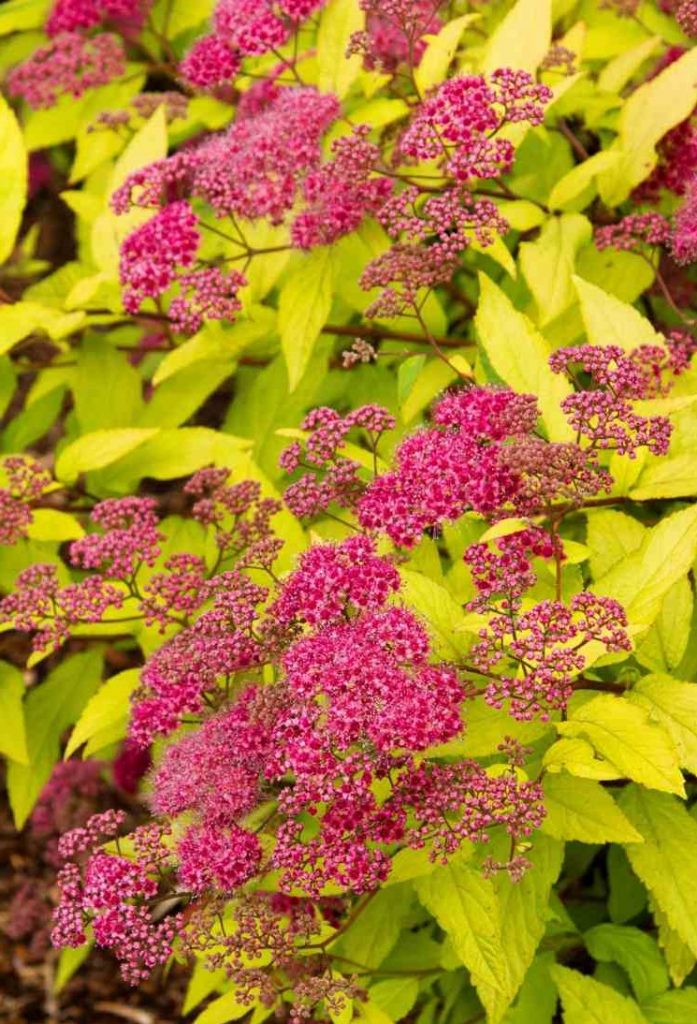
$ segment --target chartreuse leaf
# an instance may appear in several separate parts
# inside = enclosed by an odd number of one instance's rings
[[[566,214],[560,217],[550,217],[543,226],[539,236],[534,242],[527,242],[520,245],[520,266],[535,300],[539,326],[547,325],[577,300],[572,278],[577,254],[591,239],[591,226],[587,218],[577,214]]]
[[[650,909],[657,927],[657,941],[663,952],[670,976],[674,985],[680,986],[691,972],[697,962],[697,957],[669,924],[665,913],[661,910],[651,900]]]
[[[578,204],[577,208],[584,208],[596,193],[595,185],[597,177],[603,172],[614,166],[620,159],[620,153],[609,151],[600,151],[577,165],[561,177],[550,193],[548,203],[551,210],[573,209],[574,205]]]
[[[348,930],[330,948],[332,952],[376,970],[395,945],[405,920],[411,909],[413,894],[409,883],[403,883],[382,889],[367,902],[365,907]]]
[[[242,320],[231,326],[224,326],[219,322],[214,321],[206,323],[198,333],[170,352],[164,357],[153,375],[153,384],[157,386],[173,375],[188,369],[198,362],[218,362],[229,365],[245,347],[265,337],[272,335],[276,328],[276,313],[263,306],[256,306],[249,312],[249,319]]]
[[[4,98],[0,95],[0,223],[2,227],[0,234],[0,265],[11,255],[20,225],[27,192],[27,155],[21,130],[13,112]]]
[[[71,483],[82,473],[99,469],[109,465],[145,443],[157,433],[157,428],[124,428],[120,429],[94,431],[85,435],[66,447],[60,454],[56,462],[56,478]]]
[[[433,87],[441,84],[446,77],[449,66],[455,54],[462,35],[466,27],[480,16],[476,14],[466,14],[446,22],[437,34],[431,36],[424,52],[415,70],[415,79],[419,89],[423,94]]]
[[[322,92],[332,92],[340,98],[344,97],[360,72],[362,63],[360,55],[355,54],[347,58],[346,52],[352,35],[364,27],[365,17],[358,0],[331,0],[323,9],[317,36],[318,87]]]
[[[29,762],[26,737],[23,700],[25,688],[21,673],[12,665],[3,661],[0,664],[0,753],[17,762],[25,765]]]
[[[120,352],[102,336],[86,337],[80,349],[72,387],[77,421],[82,434],[102,429],[129,427],[136,423],[143,403],[141,395],[142,387],[140,375],[129,363],[124,352]]]
[[[620,113],[618,138],[610,151],[619,151],[621,160],[599,177],[600,194],[606,204],[614,206],[626,199],[634,187],[648,176],[656,162],[655,146],[668,131],[690,115],[697,101],[697,51],[693,47],[661,72],[635,90],[623,105]]]
[[[635,996],[640,1003],[666,990],[669,986],[669,977],[665,962],[654,939],[646,933],[635,927],[605,923],[592,928],[584,934],[584,944],[595,960],[602,962],[616,962],[624,968],[629,976]]]
[[[0,10],[0,35],[4,35],[22,30],[42,27],[49,9],[52,5],[51,0],[8,0]]]
[[[62,542],[82,537],[85,531],[75,516],[57,509],[35,509],[32,513],[32,522],[27,529],[27,536],[31,539],[39,541],[53,541]]]
[[[647,531],[639,547],[594,583],[593,591],[601,596],[610,596],[624,605],[630,624],[650,625],[660,612],[664,597],[677,580],[687,573],[697,555],[697,506],[692,506],[665,517],[658,525]]]
[[[598,88],[603,91],[619,93],[639,68],[661,45],[661,40],[657,37],[652,37],[621,53],[607,64],[598,75]]]
[[[247,1015],[258,1003],[242,1002],[233,990],[217,998],[195,1018],[194,1024],[227,1024],[227,1022],[239,1020]]]
[[[594,579],[599,579],[629,554],[639,548],[647,530],[638,520],[621,512],[608,509],[594,509],[587,514],[587,544],[590,550],[590,561],[591,571]]]
[[[648,711],[652,720],[657,721],[670,735],[676,747],[681,765],[693,774],[697,774],[697,684],[679,681],[661,673],[644,677],[638,681],[628,696],[630,700]]]
[[[80,746],[99,734],[108,730],[111,736],[114,728],[121,725],[125,736],[130,708],[129,697],[139,683],[140,669],[130,669],[113,676],[104,683],[95,695],[91,697],[81,714],[72,732],[65,751],[65,759],[69,758]]]
[[[472,982],[487,1011],[489,1024],[498,1024],[520,987],[545,929],[549,893],[561,867],[562,845],[539,835],[531,855],[534,865],[519,884],[512,883],[503,873],[494,880],[484,878],[479,868],[456,862],[436,870],[429,876],[414,883],[420,900],[435,917],[450,939],[455,951],[470,972]]]
[[[144,166],[165,157],[167,153],[167,133],[165,107],[161,104],[149,119],[133,137],[117,161],[106,189],[103,211],[94,221],[91,236],[92,254],[98,269],[114,279],[118,274],[120,245],[127,235],[152,216],[151,211],[136,207],[124,215],[116,215],[109,206],[111,196],[130,174]]]
[[[564,770],[577,777],[605,781],[620,778],[621,774],[610,762],[598,756],[589,742],[579,738],[562,738],[550,746],[543,757],[543,764],[547,772],[558,773]]]
[[[484,72],[490,72],[498,68],[507,67],[535,72],[550,47],[551,39],[551,0],[517,0],[517,1],[490,38],[486,50],[483,66]]]
[[[687,577],[683,576],[668,590],[662,601],[660,611],[655,621],[638,646],[635,657],[644,666],[657,672],[675,668],[681,661],[689,642],[693,615],[693,592]]]
[[[401,595],[425,620],[430,629],[435,648],[445,657],[455,657],[469,649],[470,643],[463,630],[458,630],[458,626],[464,619],[462,608],[443,585],[421,573],[406,569],[401,572],[402,580]]]
[[[650,721],[649,712],[623,697],[602,693],[571,712],[568,721],[558,723],[557,728],[564,736],[585,737],[593,747],[626,777],[651,788],[684,795],[684,783],[679,767],[678,753],[668,732],[659,725]]]
[[[475,321],[476,330],[488,359],[497,375],[514,390],[537,395],[545,426],[552,441],[572,440],[573,434],[560,407],[561,402],[572,391],[564,376],[552,373],[548,363],[551,352],[550,346],[525,315],[516,310],[508,298],[488,276],[482,273],[480,277],[480,299]]]
[[[224,969],[210,970],[203,960],[197,958],[190,977],[181,1011],[182,1015],[186,1016],[208,996],[226,983],[227,977]]]
[[[697,1019],[697,988],[691,987],[681,990],[674,990],[660,994],[642,1005],[642,1012],[649,1024],[693,1024]]]
[[[668,924],[693,953],[697,956],[697,889],[694,884],[694,864],[697,857],[697,823],[679,800],[667,794],[651,791],[632,784],[621,795],[619,800],[622,810],[643,837],[644,843],[626,845],[626,851],[633,869],[646,887],[656,905],[664,915]]]
[[[92,942],[87,942],[83,945],[76,948],[67,947],[60,950],[59,956],[53,983],[53,992],[56,994],[60,993],[67,983],[74,975],[90,954],[92,947]]]
[[[40,684],[28,694],[25,703],[25,712],[29,761],[26,765],[8,762],[7,788],[16,826],[21,829],[27,819],[42,788],[50,776],[53,767],[59,756],[59,744],[62,733],[80,714],[87,701],[97,688],[101,679],[102,652],[95,648],[67,658]]]
[[[663,345],[663,338],[654,328],[634,307],[576,275],[573,279],[579,297],[581,313],[587,334],[589,344],[601,346],[616,345],[622,349],[628,351],[640,345]]]
[[[380,981],[370,987],[369,992],[370,1000],[392,1020],[396,1022],[401,1021],[412,1009],[418,996],[419,990],[418,980],[414,977],[405,977]],[[352,1020],[352,1016],[347,1016],[347,1024]]]
[[[281,346],[288,372],[289,388],[291,392],[297,387],[309,362],[316,342],[331,310],[336,264],[334,253],[331,247],[321,247],[304,257],[293,274],[289,276],[281,290],[279,301],[278,323],[281,339]]]
[[[557,986],[561,999],[564,1015],[564,1024],[633,1024],[648,1024],[635,1001],[620,994],[612,988],[594,979],[555,963],[549,970]]]
[[[595,781],[562,773],[545,775],[543,785],[545,797],[544,802],[547,813],[541,829],[556,839],[581,841],[586,843],[639,842],[641,837],[618,807],[609,792]]]
[[[0,356],[10,351],[16,343],[37,330],[47,334],[54,340],[60,340],[79,329],[85,323],[85,314],[81,312],[65,313],[59,310],[33,302],[28,301],[0,306]]]

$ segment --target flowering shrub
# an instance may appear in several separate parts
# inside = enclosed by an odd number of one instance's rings
[[[694,775],[697,771],[697,720],[695,354],[697,230],[697,11],[694,2],[330,0],[10,0],[0,10],[2,181],[0,580],[0,742],[14,822],[46,846],[41,860],[57,872],[53,894],[17,888],[6,931],[44,951],[50,898],[60,987],[92,944],[108,950],[126,982],[138,986],[176,960],[192,969],[183,1011],[205,1024],[232,1020],[327,1024],[685,1023],[697,1019]]]

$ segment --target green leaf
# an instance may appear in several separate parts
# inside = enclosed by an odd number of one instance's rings
[[[153,384],[157,386],[173,375],[189,368],[198,362],[211,362],[218,361],[224,365],[232,364],[236,356],[249,345],[274,333],[276,324],[276,312],[259,305],[250,311],[249,318],[229,326],[215,321],[206,323],[198,333],[170,352],[164,357],[153,375]]]
[[[347,57],[346,52],[351,36],[365,27],[365,15],[357,0],[330,0],[323,10],[317,36],[318,88],[324,92],[332,92],[340,98],[344,97],[360,72],[362,61],[358,54]]]
[[[21,673],[13,666],[3,660],[0,664],[0,753],[17,762],[26,765],[29,761],[25,728],[23,699],[25,688]]]
[[[194,1024],[226,1024],[230,1021],[236,1021],[247,1015],[258,1003],[254,1003],[250,1006],[249,1001],[243,1002],[236,996],[234,991],[225,994],[216,999],[201,1013],[195,1019]]]
[[[99,684],[101,678],[102,656],[100,649],[94,649],[66,658],[47,676],[46,680],[31,691],[25,701],[25,713],[29,761],[25,766],[12,762],[8,763],[7,786],[16,827],[21,828],[26,821],[59,756],[59,741],[64,730],[76,720],[88,700]]]
[[[592,746],[585,740],[578,738],[562,738],[548,748],[543,759],[543,764],[548,772],[557,773],[564,770],[577,777],[604,781],[620,778],[621,774],[610,762],[597,756]]]
[[[75,974],[90,954],[92,944],[88,942],[77,948],[62,948],[60,952],[53,982],[53,992],[58,995],[68,982]]]
[[[369,968],[377,969],[394,947],[411,907],[413,896],[411,888],[407,882],[380,890],[367,904],[350,928],[334,943],[330,947],[331,952],[365,965]]]
[[[697,823],[679,800],[666,794],[649,791],[637,786],[629,786],[621,795],[619,803],[624,813],[644,838],[643,844],[626,844],[626,851],[633,869],[646,887],[658,908],[664,913],[668,924],[696,956],[697,954],[697,889],[694,885],[694,864],[697,857]]]
[[[648,711],[635,705],[625,698],[608,694],[600,694],[572,712],[568,721],[558,723],[557,728],[565,736],[585,736],[599,752],[626,777],[650,788],[670,793],[684,794],[684,783],[678,764],[678,755],[670,736],[663,728],[651,722]]]
[[[616,962],[624,968],[629,976],[635,996],[640,1003],[666,990],[669,986],[669,978],[666,965],[654,939],[646,933],[637,928],[610,924],[601,924],[584,933],[584,942],[588,950],[595,960],[603,962]]]
[[[551,0],[518,0],[494,32],[487,44],[482,70],[489,72],[502,67],[521,69],[534,73],[548,51],[551,43]]]
[[[522,243],[519,248],[521,268],[535,300],[538,325],[544,326],[552,321],[576,301],[576,292],[572,279],[576,257],[579,251],[591,239],[591,226],[586,217],[573,213],[550,218],[543,226],[539,236],[535,241]]]
[[[492,367],[501,379],[515,390],[537,396],[546,428],[552,441],[567,441],[573,438],[573,434],[560,407],[561,402],[571,391],[570,386],[563,376],[552,373],[548,363],[552,348],[525,315],[516,310],[507,297],[489,277],[480,273],[480,299],[475,321],[476,330]]]
[[[34,302],[19,302],[0,306],[0,355],[10,351],[16,343],[36,331],[48,334],[54,340],[59,340],[79,329],[85,323],[85,314],[81,312],[66,313]]]
[[[428,41],[426,48],[415,70],[415,79],[419,90],[423,94],[433,87],[441,84],[446,77],[450,65],[457,50],[459,42],[466,27],[479,18],[479,14],[466,14],[446,22],[437,34],[425,36]]]
[[[369,992],[370,1000],[392,1020],[396,1022],[402,1020],[413,1008],[419,993],[419,986],[417,978],[396,978],[378,982],[370,987]],[[353,1018],[349,1016],[348,1021]]]
[[[291,392],[297,387],[309,362],[316,342],[331,310],[336,263],[332,247],[321,247],[304,257],[296,271],[286,281],[280,293],[278,320],[282,349],[288,371],[289,388]]]
[[[662,601],[660,611],[655,621],[638,646],[635,656],[643,666],[659,672],[672,669],[680,664],[689,643],[693,611],[693,593],[688,578],[684,575],[667,592]]]
[[[573,279],[579,298],[582,318],[585,326],[589,344],[601,346],[616,345],[627,352],[641,345],[663,345],[663,338],[654,328],[651,323],[632,306],[576,275]]]
[[[85,435],[63,449],[56,461],[56,477],[69,483],[75,481],[81,473],[100,469],[113,463],[128,453],[139,447],[158,433],[157,429],[135,428],[125,428],[109,430],[98,430]]]
[[[658,525],[647,531],[639,547],[596,581],[592,590],[600,596],[610,596],[623,605],[631,624],[651,625],[660,612],[664,597],[673,585],[688,572],[697,554],[697,507],[693,506],[666,516]]]
[[[108,730],[111,736],[115,726],[123,730],[121,734],[125,736],[130,710],[130,696],[137,686],[140,678],[140,669],[130,669],[117,674],[108,679],[88,702],[81,714],[71,734],[64,755],[67,759],[82,745],[98,734]]]
[[[553,978],[558,987],[564,1013],[564,1024],[633,1024],[647,1024],[646,1019],[634,1001],[620,994],[609,986],[555,963],[550,969]]]
[[[533,959],[538,944],[545,930],[549,892],[560,870],[562,850],[561,844],[539,835],[530,854],[533,865],[520,882],[513,884],[504,872],[493,881],[482,876],[481,871],[466,864],[451,863],[414,882],[419,898],[449,936],[457,954],[470,972],[472,982],[487,1011],[489,1024],[497,1024],[515,996]]]
[[[669,991],[653,998],[642,1006],[642,1011],[646,1019],[652,1024],[693,1024],[697,1019],[697,988],[688,988],[680,991]]]
[[[572,208],[578,203],[581,208],[585,207],[594,196],[596,192],[595,183],[598,176],[603,172],[614,166],[620,159],[620,153],[602,150],[575,166],[559,180],[550,193],[548,204],[551,210]]]
[[[679,987],[693,970],[697,961],[697,957],[670,926],[665,914],[651,900],[650,909],[657,927],[657,941],[663,952],[671,979],[674,985]]]
[[[587,512],[587,543],[591,553],[590,559],[592,575],[596,579],[601,578],[628,555],[639,548],[645,536],[646,528],[634,518],[618,511],[607,509],[594,509]]]
[[[646,908],[648,898],[646,890],[631,868],[629,861],[623,849],[615,844],[608,849],[607,864],[608,882],[609,886],[608,911],[611,921],[616,924],[622,924],[638,916]]]
[[[400,593],[412,608],[424,618],[434,643],[434,649],[447,658],[455,658],[469,649],[470,643],[463,630],[457,630],[464,620],[464,614],[460,605],[443,585],[421,573],[406,569],[401,572],[402,584]]]
[[[27,530],[27,536],[31,539],[39,541],[51,541],[62,542],[79,538],[83,536],[85,531],[75,516],[57,509],[34,509],[32,513],[32,522]]]
[[[503,1024],[552,1024],[557,1004],[557,993],[550,974],[550,968],[554,961],[554,955],[548,952],[536,956],[526,976],[514,1006],[506,1013]]]
[[[0,237],[0,264],[6,261],[13,251],[16,237],[20,227],[27,191],[27,155],[21,130],[13,112],[4,98],[0,95],[0,222],[2,226]]]
[[[547,774],[543,779],[544,802],[547,813],[541,829],[556,839],[581,841],[586,843],[637,842],[642,839],[620,810],[610,794],[597,782],[587,778],[580,778],[565,774]]]
[[[681,765],[693,774],[697,774],[697,684],[679,681],[661,673],[644,677],[638,681],[628,696],[630,700],[648,711],[652,720],[657,721],[671,737],[676,747]]]
[[[102,429],[130,427],[136,422],[143,403],[141,395],[142,387],[140,375],[127,361],[126,353],[120,352],[103,337],[90,337],[85,339],[80,349],[72,387],[79,430],[82,435]]]
[[[11,0],[5,2],[0,10],[0,36],[26,29],[40,28],[44,25],[47,14],[52,4],[52,0]]]
[[[637,88],[625,102],[620,112],[618,137],[611,151],[619,151],[621,158],[617,164],[599,177],[600,196],[607,205],[615,206],[628,197],[633,188],[648,176],[656,162],[655,146],[668,131],[689,116],[697,103],[697,51],[692,48],[656,76]]]

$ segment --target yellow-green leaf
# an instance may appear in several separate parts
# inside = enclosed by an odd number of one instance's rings
[[[123,725],[123,735],[125,735],[130,709],[130,696],[139,683],[140,669],[130,669],[110,677],[90,699],[81,714],[72,732],[65,751],[65,758],[69,758],[78,748],[100,733],[119,725]]]
[[[537,321],[541,327],[552,321],[577,300],[572,277],[578,252],[591,238],[591,225],[587,218],[576,212],[548,219],[535,241],[520,244],[520,266],[535,300]]]
[[[587,779],[604,781],[617,779],[621,777],[621,773],[609,762],[603,758],[598,757],[590,743],[580,738],[561,738],[551,745],[545,753],[543,760],[543,765],[548,773],[558,773],[564,770],[575,776]]]
[[[580,303],[581,312],[589,343],[598,346],[616,345],[626,351],[633,349],[641,345],[663,345],[663,338],[653,327],[651,323],[632,306],[575,275],[574,280]]]
[[[25,727],[23,700],[25,688],[21,673],[13,666],[3,660],[0,664],[0,753],[21,764],[28,764],[28,756]]]
[[[121,428],[117,429],[95,431],[87,434],[67,446],[61,453],[56,462],[56,477],[67,482],[72,482],[82,473],[102,468],[113,463],[146,442],[159,432],[154,428]]]
[[[647,531],[639,547],[593,584],[594,592],[601,596],[609,596],[619,601],[626,610],[630,623],[649,626],[659,614],[664,597],[675,582],[687,573],[697,555],[697,507],[693,506],[674,513],[665,518],[656,526]]]
[[[27,155],[21,130],[13,112],[4,98],[0,95],[0,223],[2,227],[0,234],[0,265],[6,260],[12,252],[20,225],[27,192]]]
[[[646,790],[638,786],[629,786],[618,799],[622,810],[643,837],[644,842],[640,844],[627,844],[626,849],[632,868],[649,891],[654,902],[663,913],[669,925],[697,956],[697,888],[694,884],[694,865],[697,858],[697,823],[678,799],[668,795]]]
[[[551,0],[518,0],[494,32],[487,44],[483,67],[484,72],[490,72],[498,68],[507,67],[535,72],[549,49],[551,41]]]
[[[445,78],[465,28],[480,16],[476,14],[466,14],[446,22],[438,33],[427,37],[428,43],[415,71],[415,79],[421,93],[425,93],[429,89],[442,83]]]
[[[588,191],[600,174],[615,165],[621,157],[617,152],[609,151],[600,151],[577,165],[560,178],[550,193],[548,203],[551,210],[571,208],[580,198],[584,206],[592,199],[596,189]]]
[[[635,1001],[622,995],[610,986],[555,963],[549,968],[560,994],[564,1015],[564,1024],[624,1024],[648,1024]]]
[[[546,428],[552,441],[567,441],[573,438],[573,433],[560,407],[560,403],[572,391],[564,376],[552,373],[548,363],[551,350],[547,341],[535,328],[529,319],[517,310],[497,285],[486,274],[480,274],[480,299],[475,321],[476,329],[488,359],[498,376],[515,390],[537,396]]]
[[[330,0],[322,12],[317,38],[318,86],[321,91],[334,93],[342,99],[360,72],[362,61],[360,55],[345,56],[352,35],[364,28],[365,16],[358,0]]]
[[[565,774],[547,774],[543,780],[544,802],[547,813],[542,826],[543,831],[557,839],[582,841],[586,843],[639,842],[641,837],[621,811],[609,793],[599,783],[587,778],[580,778]]]
[[[602,693],[572,712],[568,721],[558,723],[557,728],[564,736],[587,738],[594,748],[625,776],[650,788],[684,795],[684,786],[675,745],[666,730],[650,720],[648,711],[635,705],[625,698]]]
[[[308,364],[316,342],[331,310],[333,294],[333,286],[336,269],[334,255],[331,247],[320,247],[304,258],[294,274],[288,278],[281,291],[279,302],[278,324],[281,337],[281,346],[287,366],[289,379],[289,390],[293,391],[299,383]]]
[[[670,735],[676,747],[682,766],[693,774],[697,774],[697,683],[683,682],[663,674],[655,674],[641,678],[630,693],[628,698],[648,711],[652,720],[657,721]]]
[[[55,509],[34,509],[32,515],[32,522],[28,528],[27,534],[32,540],[62,542],[83,537],[84,529],[76,517],[68,513]]]

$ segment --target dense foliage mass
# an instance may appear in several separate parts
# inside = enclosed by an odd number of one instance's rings
[[[24,884],[10,908],[9,933],[62,948],[56,985],[64,984],[95,944],[111,951],[124,978],[135,986],[176,959],[193,969],[183,1012],[206,1024],[229,1021],[408,1024],[689,1024],[697,1020],[697,788],[697,634],[693,576],[697,553],[697,341],[697,5],[691,0],[217,0],[11,0],[0,7],[0,121],[2,485],[0,489],[0,745],[14,820],[45,842],[43,858],[57,870],[56,899]]]

